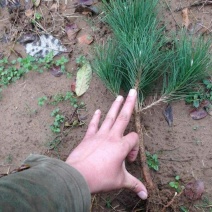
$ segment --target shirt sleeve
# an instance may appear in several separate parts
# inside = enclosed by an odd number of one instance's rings
[[[0,178],[0,211],[27,212],[32,211],[47,212],[49,211],[54,212],[85,212],[89,211],[91,196],[85,180],[81,174],[75,169],[62,161],[39,155],[30,155],[24,162],[24,164],[29,165],[29,169]]]

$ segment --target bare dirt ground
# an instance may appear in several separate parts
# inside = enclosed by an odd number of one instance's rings
[[[85,125],[71,129],[68,134],[55,150],[48,150],[47,143],[53,140],[55,136],[50,129],[53,119],[50,115],[51,111],[57,107],[52,105],[38,106],[38,98],[44,96],[50,96],[60,93],[64,93],[71,90],[71,82],[73,82],[77,69],[75,60],[81,55],[85,55],[88,59],[92,61],[92,50],[95,44],[100,42],[106,38],[110,32],[101,22],[100,17],[103,15],[89,17],[86,15],[75,13],[73,7],[75,2],[68,0],[65,10],[63,6],[59,11],[49,13],[49,9],[54,2],[49,1],[42,1],[37,10],[42,13],[45,18],[42,23],[46,23],[46,29],[53,24],[56,26],[51,35],[58,37],[65,44],[67,48],[72,49],[68,64],[66,66],[68,72],[72,73],[71,80],[64,75],[60,77],[54,77],[48,72],[41,73],[33,72],[28,73],[23,78],[3,89],[2,96],[0,103],[0,173],[5,173],[19,166],[24,159],[31,153],[44,154],[65,160],[72,149],[78,144],[85,134],[87,126]],[[173,127],[169,127],[166,122],[162,113],[166,105],[158,106],[143,114],[142,120],[145,130],[145,135],[144,139],[147,150],[152,153],[158,154],[159,162],[159,172],[152,171],[152,175],[159,190],[163,190],[164,205],[174,196],[175,190],[169,187],[169,182],[174,181],[175,176],[180,176],[180,185],[185,185],[192,180],[199,179],[203,181],[205,186],[205,191],[202,199],[195,202],[189,202],[183,194],[166,211],[212,211],[212,151],[211,147],[212,137],[212,116],[208,116],[198,121],[192,120],[189,114],[192,108],[183,101],[172,103],[174,120]],[[145,211],[145,204],[130,191],[121,190],[103,194],[94,195],[92,201],[91,211]],[[79,100],[85,102],[87,111],[81,112],[89,116],[86,121],[87,124],[97,108],[101,109],[104,117],[114,98],[94,73],[92,79],[89,89]],[[160,14],[169,31],[177,31],[182,25],[182,18],[181,11],[174,10],[191,5],[195,1],[179,0],[160,0],[161,10]],[[201,4],[201,5],[189,8],[189,20],[194,26],[198,21],[203,27],[198,32],[205,29],[211,37],[212,25],[212,5]],[[7,13],[7,8],[0,8],[0,38],[4,37],[5,32],[10,32],[11,35],[18,36],[24,31],[19,24],[11,20],[11,14]],[[94,37],[94,41],[91,45],[83,44],[77,42],[69,42],[65,33],[60,34],[64,28],[65,22],[76,23],[81,30],[78,34],[77,38],[86,33]],[[9,56],[9,59],[17,57],[11,49],[15,48],[24,58],[26,54],[23,46],[16,43],[16,36],[7,43],[1,40],[0,52],[5,56]],[[138,159],[135,163],[127,165],[128,169],[137,177],[142,179],[140,175],[140,164]],[[63,102],[57,106],[66,114],[71,115],[75,109],[68,104]],[[133,121],[129,126],[128,131],[134,130]],[[205,204],[207,199],[209,204]],[[50,18],[49,24],[47,19]]]

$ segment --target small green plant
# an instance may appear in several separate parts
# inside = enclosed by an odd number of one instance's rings
[[[169,186],[175,189],[178,194],[181,190],[182,189],[179,182],[180,178],[181,177],[177,175],[175,178],[175,181],[173,181],[169,182]]]
[[[56,150],[54,151],[58,150],[58,147],[61,142],[61,141],[62,140],[57,138],[47,143],[46,145],[49,150]]]
[[[39,98],[38,99],[38,104],[39,106],[43,106],[48,99],[46,96],[44,96]]]
[[[204,81],[203,79],[203,83],[201,88],[199,88],[199,90],[195,92],[191,92],[185,100],[188,103],[190,103],[194,106],[192,107],[198,108],[203,101],[205,100],[212,101],[212,82],[209,80],[205,79]]]
[[[53,96],[53,100],[50,104],[54,105],[58,105],[58,103],[65,101],[69,101],[71,105],[72,106],[76,108],[79,106],[77,98],[74,96],[73,92],[69,92],[68,90],[65,95],[61,94],[57,94]]]
[[[34,23],[39,22],[41,21],[43,17],[42,14],[36,12],[34,15],[34,16],[31,21],[32,24],[36,24]]]
[[[182,206],[180,206],[180,211],[183,212],[189,212],[189,211],[186,207]]]
[[[64,116],[60,114],[60,111],[58,107],[57,109],[53,110],[51,114],[52,117],[55,117],[53,124],[50,126],[51,131],[55,133],[59,133],[61,132],[60,128],[62,123],[65,121],[65,117]]]
[[[53,52],[50,52],[50,53],[46,55],[47,56],[41,59],[37,59],[29,55],[27,57],[23,58],[18,58],[14,60],[10,61],[5,57],[0,60],[0,87],[3,86],[7,86],[11,83],[16,81],[30,71],[37,71],[41,73],[45,70],[47,70],[54,66],[54,65],[59,66],[61,70],[69,76],[65,69],[65,65],[68,61],[67,57],[62,56],[62,57],[56,60],[54,60]]]
[[[110,208],[111,209],[112,208],[111,201],[109,197],[107,197],[105,201],[106,201],[106,205],[105,203],[106,208]]]
[[[76,58],[76,63],[81,66],[87,62],[86,57],[84,55],[80,55],[80,56]]]
[[[160,170],[159,169],[159,163],[157,154],[155,154],[151,155],[150,153],[146,151],[147,163],[149,167],[150,168],[155,170],[156,171]]]

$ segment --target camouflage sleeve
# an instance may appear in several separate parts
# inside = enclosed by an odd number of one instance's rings
[[[54,212],[85,212],[89,211],[91,196],[87,185],[84,179],[78,171],[62,161],[39,155],[31,155],[23,162],[31,167],[29,169],[0,178],[0,212],[3,211],[23,212],[27,211]]]

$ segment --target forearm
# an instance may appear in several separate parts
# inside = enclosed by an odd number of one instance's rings
[[[30,168],[21,172],[9,175],[0,179],[0,187],[1,191],[0,196],[0,211],[70,211],[89,211],[90,201],[90,193],[87,185],[81,174],[75,169],[60,160],[48,158],[48,157],[37,155],[30,155],[24,163],[30,165]]]

